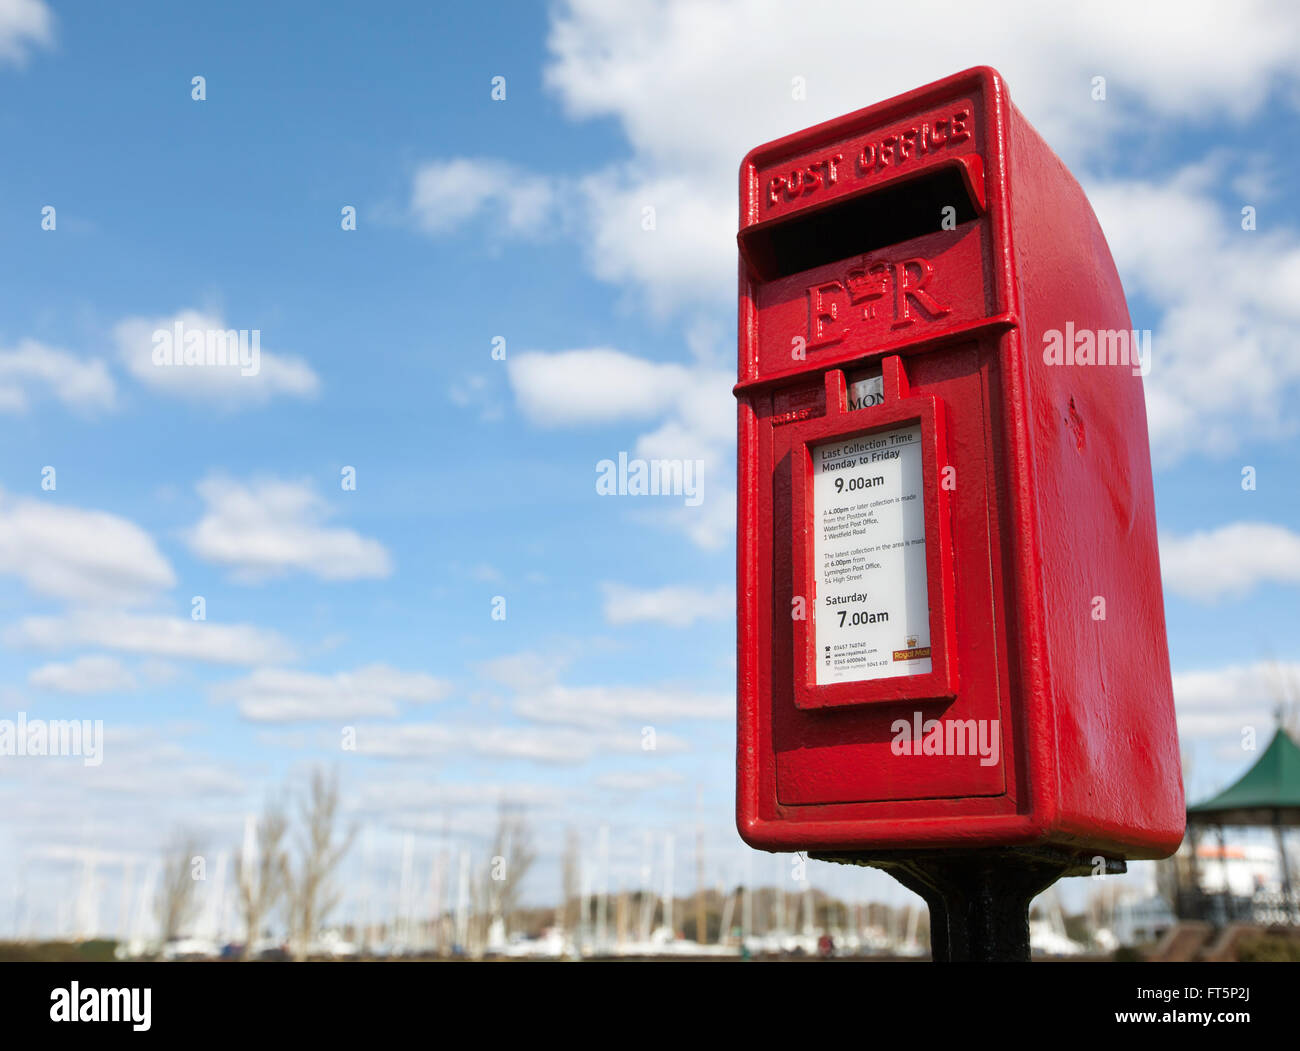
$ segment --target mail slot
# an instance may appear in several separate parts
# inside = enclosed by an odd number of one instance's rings
[[[738,828],[748,844],[770,850],[866,851],[1038,844],[1129,858],[1167,857],[1182,839],[1184,807],[1163,609],[1142,378],[1147,368],[1104,237],[1080,186],[1010,102],[1001,76],[983,66],[754,149],[741,166],[738,430]]]

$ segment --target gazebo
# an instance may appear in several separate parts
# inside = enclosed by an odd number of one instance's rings
[[[1249,920],[1255,917],[1236,916],[1226,872],[1227,864],[1224,827],[1272,827],[1276,840],[1282,882],[1281,913],[1284,922],[1293,924],[1299,921],[1283,836],[1283,829],[1300,825],[1300,747],[1280,724],[1270,743],[1249,770],[1234,783],[1213,797],[1187,809],[1188,832],[1191,848],[1191,888],[1179,887],[1179,915],[1207,918],[1213,904],[1202,891],[1197,870],[1197,847],[1200,834],[1210,828],[1215,829],[1225,870],[1224,904],[1227,920]]]

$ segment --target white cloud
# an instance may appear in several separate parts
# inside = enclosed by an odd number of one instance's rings
[[[605,595],[604,613],[606,621],[613,624],[644,623],[659,623],[675,627],[688,627],[698,620],[723,619],[734,614],[735,606],[734,592],[729,588],[720,588],[709,591],[687,587],[669,587],[647,590],[638,590],[614,583],[606,583],[603,588]]]
[[[520,409],[531,422],[550,427],[606,424],[625,421],[658,423],[654,429],[641,434],[635,441],[635,456],[644,459],[677,459],[703,462],[700,483],[701,502],[698,506],[644,509],[659,513],[702,547],[714,550],[727,542],[734,528],[734,457],[735,411],[731,374],[704,364],[686,365],[656,362],[605,347],[552,353],[525,352],[509,359],[508,378]],[[612,449],[603,458],[614,459],[620,450]],[[705,356],[697,340],[697,357]]]
[[[1240,736],[1244,728],[1253,727],[1263,747],[1274,725],[1273,713],[1279,694],[1300,680],[1300,664],[1259,663],[1227,666],[1214,669],[1180,673],[1172,676],[1180,735],[1189,738]]]
[[[147,683],[153,685],[165,685],[176,681],[181,676],[181,669],[176,665],[160,659],[148,659],[143,661],[138,665],[137,670],[141,678]]]
[[[798,19],[778,0],[700,4],[686,0],[608,5],[591,0],[575,0],[556,9],[549,42],[552,58],[544,79],[575,119],[611,118],[621,125],[632,156],[583,180],[590,265],[595,275],[642,292],[655,312],[723,303],[733,295],[736,170],[748,148],[974,65],[991,62],[1007,77],[1013,101],[1069,162],[1103,157],[1117,132],[1139,130],[1150,120],[1239,120],[1259,111],[1276,85],[1297,82],[1300,12],[1263,1],[1230,11],[1208,2],[1192,5],[1175,24],[1161,8],[1119,2],[1076,5],[1066,10],[1031,2],[1004,4],[991,17],[989,8],[958,9],[939,1],[873,9],[867,19],[856,0],[815,0],[801,5]],[[1091,100],[1091,79],[1107,77],[1107,102]],[[641,230],[642,207],[656,207],[656,231]],[[806,101],[793,99],[792,79],[806,78]]]
[[[21,67],[26,61],[29,49],[34,46],[52,47],[54,39],[54,17],[47,5],[41,0],[0,0],[0,62]]]
[[[1140,293],[1158,308],[1162,317],[1152,336],[1152,367],[1145,383],[1152,450],[1157,463],[1169,463],[1191,452],[1220,456],[1236,451],[1245,437],[1279,437],[1296,431],[1290,407],[1300,378],[1300,357],[1294,353],[1294,332],[1300,320],[1300,246],[1293,230],[1241,230],[1239,214],[1216,203],[1216,184],[1231,167],[1227,158],[1217,156],[1160,180],[1116,180],[1089,184],[1089,192],[1129,295]],[[1211,259],[1215,274],[1212,296],[1205,293],[1205,269]]]
[[[644,460],[663,459],[701,460],[703,469],[697,482],[703,500],[698,507],[672,507],[665,513],[668,520],[698,546],[707,550],[717,550],[733,540],[735,528],[735,445],[736,407],[731,388],[734,378],[733,374],[698,365],[691,370],[691,381],[683,390],[657,428],[638,436],[635,446],[636,455]]]
[[[458,158],[424,163],[416,172],[413,179],[410,206],[412,216],[421,230],[432,235],[446,234],[487,211],[495,228],[511,234],[533,236],[558,222],[558,199],[550,181],[499,161]]]
[[[36,594],[72,600],[89,605],[127,605],[145,601],[174,586],[175,576],[170,565],[147,533],[127,520],[106,512],[67,507],[42,499],[9,499],[0,494],[0,572],[17,576]]]
[[[520,691],[556,682],[562,671],[571,664],[572,658],[566,655],[554,653],[541,654],[533,652],[524,652],[492,659],[481,664],[480,669],[486,677]]]
[[[333,513],[329,503],[318,495],[310,482],[288,482],[266,479],[243,484],[215,475],[196,486],[207,507],[204,516],[186,535],[190,547],[199,558],[234,569],[237,580],[256,582],[297,570],[325,580],[345,580],[388,577],[392,571],[392,560],[383,545],[352,530],[325,526],[324,521]]]
[[[504,413],[499,387],[499,380],[480,373],[470,373],[452,382],[448,389],[448,398],[458,407],[477,411],[479,419],[484,422],[494,422],[504,418]]]
[[[635,686],[565,686],[557,683],[520,692],[513,703],[516,714],[533,721],[591,728],[610,727],[621,723],[639,726],[672,720],[690,719],[721,720],[732,718],[735,712],[735,696],[729,693],[700,693],[672,686],[647,687]]]
[[[113,333],[122,362],[135,379],[157,392],[196,402],[204,402],[227,409],[261,405],[280,394],[301,398],[314,397],[320,388],[320,378],[303,359],[259,348],[255,374],[244,375],[238,365],[196,365],[154,364],[155,332],[173,333],[178,323],[184,332],[229,332],[235,328],[218,316],[193,310],[183,310],[171,316],[154,318],[132,317],[117,323]],[[259,327],[245,323],[238,327],[248,332],[247,345],[251,353],[252,330]]]
[[[567,686],[560,681],[564,671],[574,663],[574,653],[553,650],[543,653],[528,651],[500,657],[478,666],[483,675],[510,688],[513,694],[511,699],[514,713],[530,721],[594,729],[627,726],[637,728],[676,719],[729,720],[735,716],[734,692],[713,693],[684,689],[674,684],[655,686],[613,685]]]
[[[1161,464],[1195,451],[1225,453],[1247,436],[1292,433],[1286,406],[1300,379],[1300,357],[1290,353],[1300,294],[1300,254],[1293,232],[1240,232],[1238,217],[1214,206],[1212,188],[1241,175],[1241,154],[1220,161],[1220,170],[1171,178],[1087,180],[1089,167],[1110,169],[1118,135],[1142,137],[1153,124],[1204,128],[1252,120],[1268,103],[1291,113],[1300,99],[1300,9],[1259,0],[1232,11],[1207,2],[1194,4],[1173,24],[1161,9],[1115,1],[1058,9],[1032,2],[1005,3],[992,18],[986,8],[960,10],[935,2],[876,10],[866,19],[855,0],[811,0],[794,20],[778,0],[700,4],[683,0],[608,5],[589,0],[571,0],[553,13],[545,81],[573,119],[613,119],[625,134],[628,157],[600,169],[570,176],[567,191],[582,213],[565,227],[575,233],[594,275],[642,299],[655,315],[727,310],[734,296],[736,164],[750,147],[979,63],[991,63],[1006,76],[1013,101],[1090,186],[1126,285],[1149,296],[1162,315],[1155,337],[1155,371],[1146,383],[1153,452]],[[621,411],[641,411],[656,398],[653,387],[634,406],[602,405],[582,396],[602,377],[578,378],[579,396],[559,396],[555,410],[530,393],[519,402],[535,421],[556,423],[565,409],[603,419]],[[723,528],[719,504],[710,525],[694,529],[706,542]],[[1214,259],[1215,295],[1203,295],[1205,261]],[[1106,101],[1091,98],[1094,76],[1107,78]],[[806,100],[792,97],[795,77],[806,80]],[[654,230],[645,230],[645,208],[654,208]]]
[[[400,702],[428,702],[444,699],[450,692],[449,684],[426,674],[403,672],[381,664],[375,664],[347,672],[325,675],[275,668],[259,668],[247,677],[213,688],[214,697],[236,701],[241,716],[255,722],[285,722],[391,716],[398,714]]]
[[[592,730],[546,727],[518,727],[422,723],[400,725],[370,724],[358,726],[356,741],[358,754],[394,759],[416,759],[450,755],[472,755],[493,759],[515,759],[558,764],[579,764],[599,756],[642,753],[642,740],[639,727],[623,730]],[[685,743],[672,735],[660,732],[656,736],[656,753],[675,753],[685,749]]]
[[[1188,598],[1209,602],[1228,596],[1241,596],[1259,584],[1273,582],[1292,584],[1300,583],[1300,535],[1282,526],[1263,523],[1240,522],[1184,536],[1161,536],[1160,547],[1163,581],[1169,590]]]
[[[293,648],[275,632],[248,624],[222,624],[169,616],[146,616],[114,611],[82,611],[63,616],[26,618],[5,632],[8,644],[51,650],[90,647],[177,660],[188,659],[220,664],[259,665],[281,663],[294,659]]]
[[[0,796],[8,819],[14,817],[15,804],[30,804],[22,822],[34,831],[50,833],[53,826],[63,826],[74,841],[95,830],[106,830],[104,846],[121,848],[126,837],[150,837],[170,825],[159,818],[177,802],[187,805],[173,816],[191,823],[204,803],[242,793],[248,787],[237,769],[191,750],[181,742],[189,731],[172,725],[163,727],[123,725],[111,720],[104,725],[103,765],[87,768],[81,763],[0,763]],[[122,811],[122,795],[137,796],[143,808],[126,820]]]
[[[83,413],[114,408],[116,403],[116,386],[104,362],[97,359],[82,359],[62,350],[50,347],[33,340],[22,340],[13,350],[0,350],[0,411],[21,412],[27,410],[35,388],[43,388],[66,406]]]
[[[53,934],[68,929],[61,923],[56,927],[55,903],[66,901],[64,888],[49,878],[53,873],[31,864],[39,858],[76,860],[70,869],[73,898],[86,862],[93,858],[101,863],[95,878],[102,928],[90,928],[99,934],[117,929],[119,890],[112,886],[118,864],[135,862],[137,917],[149,923],[150,903],[138,896],[142,878],[158,860],[163,840],[177,827],[208,831],[212,817],[230,813],[239,797],[252,788],[239,766],[192,750],[184,740],[196,730],[171,724],[122,725],[117,718],[104,720],[102,765],[87,768],[82,762],[0,762],[0,804],[14,850],[4,852],[10,862],[24,860],[23,872],[15,865],[5,873],[6,883],[22,874],[33,913],[26,921]],[[210,843],[237,844],[242,814],[238,814]],[[260,801],[254,796],[247,804],[255,808]]]
[[[736,261],[735,169],[743,150],[732,160],[729,184],[724,190],[720,182],[704,183],[676,172],[648,179],[639,165],[614,167],[583,178],[581,186],[589,233],[582,239],[588,266],[595,277],[643,296],[652,315],[663,318],[684,307],[716,307],[735,295]],[[653,227],[647,230],[648,218],[653,218]]]
[[[1139,108],[1165,117],[1241,119],[1261,107],[1278,80],[1296,79],[1294,56],[1300,43],[1300,18],[1293,8],[1264,0],[1227,10],[1209,0],[1183,5],[1177,24],[1160,8],[1113,0],[1061,9],[1024,0],[983,8],[956,8],[940,0],[873,9],[868,19],[854,0],[809,0],[796,20],[780,0],[741,0],[704,4],[676,0],[608,5],[596,0],[571,0],[557,9],[549,42],[552,61],[545,78],[575,118],[616,118],[636,151],[663,167],[696,165],[703,157],[733,169],[747,147],[984,62],[1006,74],[1016,103],[1042,129],[1065,135],[1084,113],[1104,109],[1089,98],[1091,76],[1106,75],[1111,109]],[[807,101],[793,100],[790,81],[795,75],[807,78]]]
[[[390,815],[396,810],[435,812],[446,807],[460,811],[467,807],[480,806],[495,810],[502,802],[528,806],[532,811],[542,807],[552,808],[570,800],[576,791],[571,786],[546,783],[498,781],[484,780],[445,782],[423,778],[399,780],[389,779],[371,781],[359,786],[357,810],[383,816]]]
[[[633,793],[653,790],[681,783],[684,779],[682,775],[676,771],[665,768],[643,771],[620,771],[599,776],[594,781],[595,786],[603,790],[619,793]]]
[[[573,426],[648,419],[670,412],[692,385],[692,371],[682,364],[654,362],[606,347],[549,353],[523,352],[507,359],[507,373],[519,407],[530,421],[545,426]]]
[[[1108,158],[1116,134],[1140,132],[1151,120],[1240,121],[1258,113],[1274,88],[1300,82],[1293,56],[1300,41],[1300,12],[1259,3],[1239,17],[1208,4],[1196,5],[1195,23],[1118,2],[1078,6],[1062,13],[1031,2],[1010,4],[999,17],[933,3],[876,11],[867,20],[851,0],[810,2],[793,21],[777,1],[701,4],[682,1],[610,5],[574,0],[554,12],[545,80],[574,119],[613,118],[624,131],[629,156],[599,170],[570,177],[583,215],[567,225],[584,247],[592,274],[643,298],[652,313],[708,316],[729,308],[734,296],[736,170],[750,147],[970,66],[991,61],[1006,76],[1015,102],[1076,169]],[[1208,225],[1204,199],[1192,199],[1190,232],[1176,207],[1151,216],[1141,183],[1115,183],[1097,192],[1128,205],[1124,213],[1102,219],[1121,245],[1116,255],[1124,274],[1169,274],[1149,396],[1153,446],[1162,461],[1181,455],[1188,441],[1222,449],[1247,413],[1256,429],[1283,428],[1283,390],[1300,366],[1285,359],[1285,323],[1298,297],[1286,275],[1300,273],[1286,238],[1228,244],[1232,224]],[[518,405],[531,421],[549,426],[659,419],[659,427],[637,440],[640,456],[709,444],[710,495],[704,508],[671,515],[703,547],[723,544],[731,531],[731,370],[645,361],[615,350],[595,349],[512,357],[508,372]],[[464,205],[449,204],[451,223],[478,209],[504,177],[491,162],[450,162],[467,188]],[[1221,248],[1267,254],[1223,268],[1234,291],[1217,317],[1218,298],[1199,295],[1198,261],[1224,259]],[[1128,247],[1162,241],[1171,242],[1174,268],[1154,266]],[[1237,367],[1220,383],[1226,349],[1265,368]],[[1107,102],[1092,101],[1092,77],[1107,77]],[[806,101],[793,98],[794,77],[807,79]],[[654,229],[645,229],[645,208],[654,208]],[[1221,46],[1241,33],[1240,51]]]
[[[86,655],[67,663],[50,663],[34,670],[28,675],[28,681],[32,686],[64,693],[85,694],[104,692],[118,692],[135,689],[137,682],[136,678],[117,658],[105,655]]]

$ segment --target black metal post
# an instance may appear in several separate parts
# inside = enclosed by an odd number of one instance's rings
[[[1274,830],[1281,871],[1283,911],[1285,918],[1285,923],[1289,925],[1295,922],[1293,910],[1292,891],[1288,859],[1287,859],[1280,811],[1274,811]]]
[[[1220,822],[1217,826],[1217,834],[1224,884],[1223,899],[1224,905],[1225,925],[1234,922],[1236,915],[1236,909],[1230,882],[1224,826]]]
[[[1208,911],[1205,896],[1202,891],[1198,857],[1201,829],[1199,825],[1189,823],[1187,827],[1187,837],[1190,845],[1188,869],[1190,876],[1190,888],[1184,893],[1181,873],[1175,856],[1174,860],[1176,881],[1179,887],[1177,915],[1177,919],[1190,919],[1205,920]]]
[[[1037,848],[1009,848],[1000,850],[911,852],[905,855],[811,853],[815,859],[881,868],[924,899],[930,911],[931,957],[936,962],[983,961],[1029,961],[1030,955],[1028,912],[1032,898],[1064,876],[1091,875],[1099,869],[1107,874],[1127,871],[1123,860],[1086,857]]]

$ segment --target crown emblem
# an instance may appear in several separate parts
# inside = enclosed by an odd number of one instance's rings
[[[866,300],[882,298],[886,293],[889,276],[889,268],[887,263],[876,263],[869,267],[861,267],[850,270],[846,276],[845,282],[850,298],[850,302],[856,304]]]

